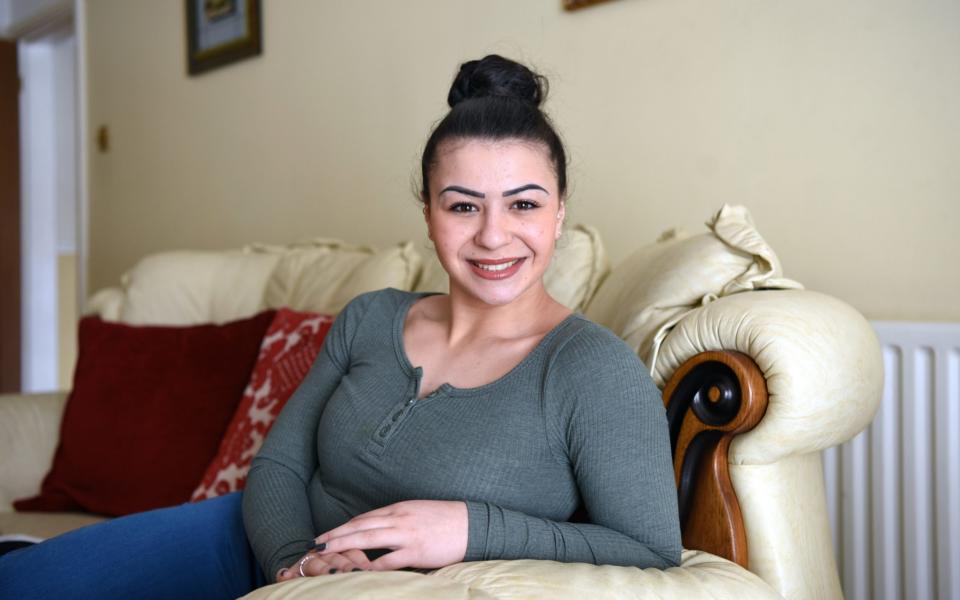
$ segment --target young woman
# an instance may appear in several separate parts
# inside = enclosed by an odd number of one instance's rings
[[[546,93],[546,81],[522,65],[495,55],[463,64],[447,97],[451,110],[432,132],[422,157],[422,201],[427,230],[450,281],[449,294],[413,294],[390,289],[358,296],[339,314],[310,373],[283,410],[252,466],[244,494],[235,495],[114,520],[0,558],[0,582],[12,581],[17,592],[101,596],[122,593],[235,597],[269,581],[358,570],[436,568],[462,561],[526,558],[663,568],[679,564],[680,535],[665,413],[657,389],[637,357],[611,332],[570,311],[550,297],[542,282],[565,216],[566,156],[559,138],[539,107]],[[578,508],[587,518],[570,522]]]

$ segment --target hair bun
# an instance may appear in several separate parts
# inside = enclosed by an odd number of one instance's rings
[[[469,61],[462,64],[448,94],[448,104],[452,108],[464,100],[486,97],[510,98],[529,103],[538,107],[547,95],[547,82],[545,78],[521,64],[498,55],[489,55],[481,59]]]

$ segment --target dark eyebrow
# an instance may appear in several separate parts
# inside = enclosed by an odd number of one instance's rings
[[[443,189],[440,193],[441,194],[451,191],[478,198],[485,198],[485,194],[470,189],[455,185],[451,185]]]
[[[508,190],[503,192],[503,197],[507,197],[529,190],[539,190],[545,193],[549,193],[546,189],[536,184],[531,183],[514,189]]]

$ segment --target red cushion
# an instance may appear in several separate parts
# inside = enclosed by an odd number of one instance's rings
[[[259,450],[266,435],[280,411],[310,369],[333,322],[333,317],[282,309],[277,313],[264,337],[258,358],[241,401],[225,433],[216,457],[211,461],[201,482],[193,493],[192,500],[200,500],[243,489],[252,459]]]
[[[39,496],[13,503],[17,510],[50,511],[79,510],[111,516],[116,516],[186,502],[214,453],[242,395],[264,334],[275,314],[271,310],[252,317],[226,324],[185,327],[135,326],[106,322],[97,317],[85,317],[79,325],[79,354],[72,390],[68,398],[61,426],[59,446]]]

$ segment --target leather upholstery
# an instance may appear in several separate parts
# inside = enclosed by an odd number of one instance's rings
[[[748,598],[758,600],[781,598],[774,590],[755,575],[734,564],[706,553],[688,550],[683,553],[680,567],[664,570],[527,560],[458,563],[425,575],[408,572],[366,572],[300,579],[265,587],[244,596],[244,600],[294,600],[310,598],[347,598],[436,599],[459,598],[481,600],[580,600],[586,598],[625,599],[698,598],[707,599]]]
[[[0,395],[0,467],[0,515],[13,510],[12,501],[34,495],[39,492],[42,481],[51,465],[59,437],[59,427],[66,399],[65,391],[45,394],[19,395],[12,394]],[[23,533],[33,534],[31,531],[19,531]]]
[[[772,585],[786,598],[842,598],[829,530],[820,450],[849,440],[869,424],[878,407],[882,391],[883,369],[879,343],[868,322],[850,306],[829,296],[804,290],[783,290],[730,295],[690,312],[664,339],[654,378],[660,384],[687,359],[710,349],[736,350],[753,358],[767,380],[769,399],[765,416],[753,430],[734,438],[729,451],[730,473],[745,521],[750,569]]]
[[[656,243],[642,247],[615,268],[591,300],[585,313],[587,317],[609,328],[628,343],[653,372],[657,365],[659,347],[671,328],[693,310],[720,297],[755,289],[802,288],[801,284],[784,278],[778,258],[756,230],[748,212],[743,207],[725,205],[707,224],[708,232],[693,236],[685,235],[672,230],[665,233]]]
[[[842,590],[834,557],[828,520],[821,458],[818,452],[787,457],[772,464],[756,465],[730,465],[730,474],[744,518],[748,547],[748,567],[787,599],[843,599]]]
[[[10,512],[0,511],[0,535],[14,534],[27,535],[44,539],[56,536],[79,528],[106,520],[106,517],[83,513],[51,513],[29,512]]]
[[[879,404],[883,379],[883,367],[878,340],[868,322],[849,305],[820,293],[798,290],[784,290],[732,295],[718,300],[692,312],[673,329],[664,341],[654,377],[659,386],[682,363],[700,352],[713,349],[737,350],[753,358],[767,380],[769,399],[767,412],[760,424],[751,431],[736,438],[730,448],[730,461],[736,464],[762,464],[775,462],[787,456],[818,451],[850,439],[869,424]]]

